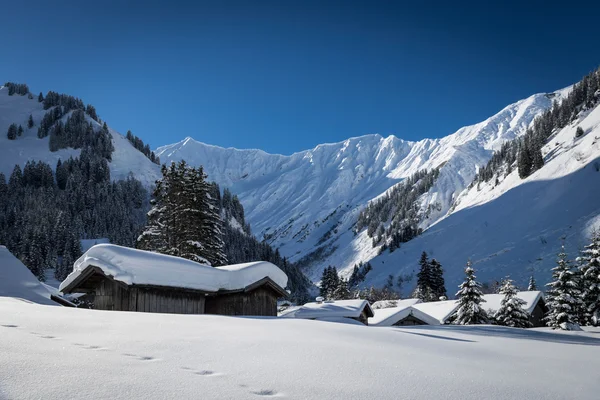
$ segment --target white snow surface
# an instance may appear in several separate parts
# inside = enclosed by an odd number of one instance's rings
[[[319,319],[344,318],[359,318],[365,306],[370,308],[369,301],[357,299],[355,300],[341,300],[318,302],[310,302],[280,315],[283,318]]]
[[[32,99],[18,95],[8,96],[8,88],[0,86],[0,172],[5,174],[7,180],[17,163],[22,167],[30,160],[47,162],[54,170],[59,159],[65,160],[71,157],[77,157],[80,153],[80,149],[62,149],[56,152],[50,152],[48,144],[49,136],[40,140],[37,136],[37,130],[44,115],[48,110],[43,110],[43,103],[39,103],[36,96]],[[152,185],[160,176],[160,167],[149,160],[140,152],[132,146],[126,138],[109,127],[109,131],[113,136],[113,143],[115,150],[112,155],[112,160],[109,165],[112,180],[126,179],[130,175],[135,177],[148,187]],[[15,140],[9,140],[6,135],[8,128],[12,123],[23,126],[24,131],[23,135]],[[35,124],[31,129],[27,128],[27,121],[31,113]],[[95,125],[95,129],[99,130],[102,126],[87,116],[88,121]],[[62,122],[66,121],[66,115]]]
[[[493,326],[435,326],[377,328],[294,319],[228,317],[209,315],[178,315],[103,311],[41,306],[7,298],[0,298],[0,398],[15,400],[41,398],[49,400],[60,399],[257,399],[270,397],[296,399],[438,399],[454,400],[563,399],[594,400],[598,398],[598,371],[600,367],[600,330],[585,332],[557,332],[533,329],[527,330]]]
[[[22,299],[28,301],[46,305],[58,305],[54,301],[50,300],[51,291],[35,277],[27,267],[11,253],[8,250],[5,246],[0,246],[0,297],[12,297]]]
[[[284,289],[287,284],[287,275],[275,265],[268,262],[261,261],[218,267],[207,266],[182,258],[109,244],[99,244],[92,247],[75,262],[73,272],[59,285],[61,291],[77,278],[88,266],[95,266],[101,268],[104,274],[129,285],[147,285],[166,286],[184,288],[213,292],[221,290],[237,290],[242,289],[264,278],[268,277]]]
[[[189,137],[178,143],[158,148],[156,152],[163,162],[184,159],[191,164],[203,164],[209,177],[238,195],[245,208],[247,218],[258,236],[266,239],[292,260],[297,260],[323,246],[321,258],[306,272],[313,281],[319,281],[323,266],[334,265],[345,275],[349,275],[355,263],[376,258],[379,249],[372,247],[371,240],[364,231],[356,236],[350,231],[359,213],[369,201],[381,195],[405,178],[420,170],[441,167],[440,176],[432,189],[422,197],[420,206],[423,213],[431,206],[429,218],[423,221],[422,227],[426,228],[444,218],[459,195],[471,182],[477,171],[503,143],[523,134],[535,118],[550,107],[553,99],[561,99],[569,92],[568,88],[555,93],[554,97],[544,94],[537,94],[508,106],[493,116],[477,124],[462,128],[450,135],[440,139],[426,139],[416,142],[405,141],[394,136],[385,137],[375,134],[351,138],[342,142],[318,145],[314,148],[287,156],[267,153],[260,150],[227,149],[198,142]],[[367,285],[398,272],[397,267],[392,271],[381,265],[367,277]],[[418,256],[413,259],[403,258],[416,265]],[[454,263],[454,259],[444,261]]]

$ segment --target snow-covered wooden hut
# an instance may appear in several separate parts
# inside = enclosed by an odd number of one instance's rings
[[[374,316],[369,319],[369,326],[396,326],[419,325],[429,325],[436,324],[434,319],[428,315],[416,309],[412,306],[421,302],[419,299],[406,299],[404,300],[396,300],[392,303],[386,303],[394,305],[381,308],[374,308]]]
[[[218,267],[211,267],[181,258],[108,244],[100,244],[90,248],[74,265],[74,271],[61,283],[59,290],[64,293],[89,293],[95,309],[188,314],[250,315],[267,316],[277,316],[277,299],[286,296],[287,275],[275,265],[268,262],[255,262]]]
[[[516,296],[524,301],[523,309],[529,314],[529,319],[533,326],[534,327],[541,327],[545,326],[543,318],[548,311],[548,307],[546,306],[543,294],[541,291],[519,291]],[[487,310],[489,316],[493,316],[500,308],[504,295],[500,294],[489,294],[482,296],[486,303],[482,303],[482,307]]]
[[[318,320],[333,322],[341,322],[350,323],[353,321],[357,321],[365,325],[368,325],[369,318],[374,316],[372,308],[367,300],[355,299],[357,300],[332,300],[311,302],[299,307],[294,307],[279,315],[282,318],[294,318]]]

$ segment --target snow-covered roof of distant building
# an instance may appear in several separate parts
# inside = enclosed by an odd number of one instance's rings
[[[377,301],[371,304],[372,310],[390,308],[394,307],[398,307],[402,305],[409,304],[406,302],[412,302],[409,305],[415,304],[420,302],[420,300],[418,299],[405,299],[403,300],[398,299],[394,300],[383,300]]]
[[[526,305],[523,305],[523,309],[530,314],[532,313],[539,300],[543,298],[543,293],[540,291],[521,291],[517,293],[517,297],[525,301]],[[491,310],[495,313],[501,306],[501,302],[504,297],[504,294],[488,294],[483,296],[485,303],[481,304],[482,308],[486,310]]]
[[[403,319],[411,315],[430,325],[436,325],[441,324],[439,320],[415,307],[413,306],[420,304],[422,300],[416,299],[407,299],[403,300],[398,300],[395,307],[391,307],[374,310],[374,316],[369,319],[369,326],[391,326]]]
[[[445,324],[448,318],[455,312],[458,307],[458,302],[455,300],[448,300],[444,301],[431,302],[419,303],[412,306],[415,309],[428,315],[438,321],[439,324]]]
[[[4,246],[0,246],[0,296],[7,297],[14,297],[45,305],[58,305],[50,299],[51,294],[47,288],[35,277],[31,271]]]
[[[75,262],[73,271],[61,284],[59,290],[63,292],[69,292],[77,286],[77,280],[90,268],[99,268],[103,274],[128,285],[175,287],[203,291],[209,293],[221,291],[241,290],[265,279],[269,279],[283,290],[287,284],[287,275],[280,269],[272,263],[261,261],[218,267],[204,265],[182,258],[109,244],[99,244],[92,247]]]
[[[285,318],[318,319],[327,318],[345,317],[348,318],[358,318],[366,307],[368,316],[372,316],[373,312],[367,300],[355,299],[357,300],[341,300],[317,302],[308,303],[289,312],[285,313],[280,317]]]

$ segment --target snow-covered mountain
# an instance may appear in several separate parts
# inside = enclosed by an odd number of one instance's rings
[[[428,217],[421,222],[421,227],[425,229],[468,207],[466,194],[460,195],[472,181],[479,167],[486,164],[493,152],[505,142],[523,134],[536,117],[551,107],[554,100],[560,101],[570,92],[568,88],[554,93],[537,94],[508,106],[495,115],[477,124],[463,128],[441,139],[426,139],[416,142],[405,141],[394,136],[367,135],[332,144],[323,144],[312,149],[287,156],[270,154],[257,150],[226,149],[201,143],[189,138],[175,144],[157,148],[156,153],[165,161],[185,159],[192,164],[203,164],[209,176],[223,186],[228,187],[240,197],[254,231],[279,248],[281,252],[295,260],[305,257],[310,266],[307,272],[314,281],[318,280],[323,267],[332,264],[348,273],[356,262],[373,260],[377,266],[369,275],[369,282],[379,284],[389,275],[408,274],[415,268],[421,251],[428,250],[445,264],[452,285],[458,280],[465,260],[476,253],[471,243],[455,236],[437,238],[452,243],[461,242],[465,250],[457,255],[440,254],[436,244],[423,245],[423,240],[439,230],[437,225],[420,238],[408,243],[394,253],[385,253],[378,257],[379,249],[372,246],[372,241],[364,231],[355,235],[352,229],[360,212],[370,200],[376,198],[407,177],[422,169],[440,168],[440,173],[433,187],[422,197],[420,206],[423,211],[429,210]],[[498,265],[491,263],[485,276],[494,277]],[[414,252],[407,253],[406,247],[415,248]],[[496,249],[497,243],[490,243],[491,249]],[[456,223],[450,218],[447,223]]]
[[[0,86],[0,172],[5,174],[7,180],[15,165],[19,164],[22,168],[28,160],[44,161],[54,168],[59,159],[65,160],[72,156],[76,157],[80,154],[80,150],[71,148],[61,149],[55,152],[49,150],[49,136],[41,139],[37,137],[37,130],[46,111],[36,97],[30,99],[27,95],[16,95],[8,96],[8,87]],[[109,128],[115,150],[112,155],[112,160],[109,164],[112,179],[125,179],[131,173],[146,186],[151,186],[160,175],[159,167],[154,164],[132,145],[124,136]],[[6,133],[12,123],[23,126],[24,130],[23,134],[15,140],[8,140]],[[31,114],[35,125],[31,128],[27,127],[28,118]],[[87,120],[95,125],[98,130],[102,126],[87,116]],[[62,119],[64,123],[71,113],[67,113]]]

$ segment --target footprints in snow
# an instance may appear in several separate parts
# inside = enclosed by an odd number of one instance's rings
[[[182,370],[188,371],[195,375],[205,377],[210,377],[223,376],[225,374],[210,370],[197,370],[187,367],[181,367]],[[251,390],[250,393],[261,397],[283,397],[283,394],[271,389],[262,389],[260,390]],[[147,362],[150,361],[158,361],[159,359],[152,356],[146,356],[129,353],[123,353],[120,355],[141,361]],[[107,351],[111,349],[95,345],[89,345],[82,343],[71,343],[73,345],[86,350]],[[28,332],[33,335],[48,340],[61,340],[58,337],[50,335],[46,335],[35,332]],[[9,328],[21,328],[17,325],[11,324],[0,324],[0,327]],[[248,388],[248,385],[242,384],[237,385],[244,389]]]
[[[279,393],[273,390],[262,390],[258,391],[254,391],[250,393],[252,393],[259,396],[268,397],[279,397],[280,395]]]
[[[121,355],[128,357],[134,358],[141,361],[149,361],[158,360],[158,359],[151,356],[142,356],[134,354],[128,353],[122,353]]]

